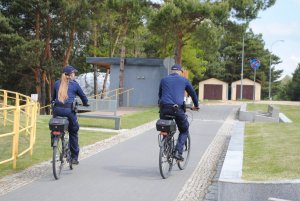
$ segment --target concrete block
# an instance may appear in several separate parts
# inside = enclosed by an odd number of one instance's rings
[[[279,121],[285,123],[292,123],[292,121],[282,113],[279,113]]]
[[[292,201],[290,200],[281,199],[275,198],[269,198],[268,201]]]

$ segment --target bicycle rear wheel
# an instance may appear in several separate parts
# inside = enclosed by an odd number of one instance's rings
[[[63,166],[64,162],[63,161],[63,150],[61,141],[60,137],[56,137],[54,140],[53,152],[52,165],[53,169],[53,173],[54,177],[56,180],[60,178],[60,176]]]
[[[163,179],[164,179],[168,178],[172,169],[173,163],[172,150],[173,152],[174,142],[173,143],[172,139],[169,139],[165,138],[167,139],[163,139],[160,147],[159,158],[159,165],[160,173]]]
[[[178,166],[180,170],[181,170],[185,169],[188,163],[189,159],[190,152],[191,142],[190,135],[188,135],[187,140],[185,144],[184,149],[182,155],[184,159],[183,161],[177,161]]]

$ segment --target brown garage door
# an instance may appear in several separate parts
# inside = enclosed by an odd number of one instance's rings
[[[253,85],[243,85],[243,95],[242,99],[247,99],[252,100],[253,98]],[[237,85],[236,92],[236,100],[240,99],[240,95],[241,85]]]
[[[204,84],[204,99],[213,100],[222,100],[222,89],[223,89],[222,85],[208,84]]]

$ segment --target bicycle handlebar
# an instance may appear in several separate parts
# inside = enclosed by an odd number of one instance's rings
[[[87,107],[91,106],[89,105],[91,104],[86,104],[84,105],[81,103],[77,105]]]
[[[185,105],[185,108],[188,109],[195,111],[199,111],[199,109],[201,108],[190,105]]]

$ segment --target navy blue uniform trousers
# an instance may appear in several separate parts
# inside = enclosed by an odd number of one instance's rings
[[[63,117],[67,117],[69,121],[69,125],[68,129],[69,135],[69,142],[71,154],[71,157],[76,160],[78,160],[79,150],[78,137],[78,133],[79,127],[78,120],[76,114],[71,108],[55,107],[54,106],[53,115],[54,117],[59,116]]]
[[[176,150],[180,153],[178,154],[182,154],[184,147],[184,145],[187,139],[189,132],[189,123],[187,119],[187,117],[183,109],[179,108],[167,107],[162,107],[160,110],[160,118],[163,119],[168,119],[170,118],[164,116],[167,115],[175,116],[175,121],[177,125],[179,132],[178,141],[177,139]]]

